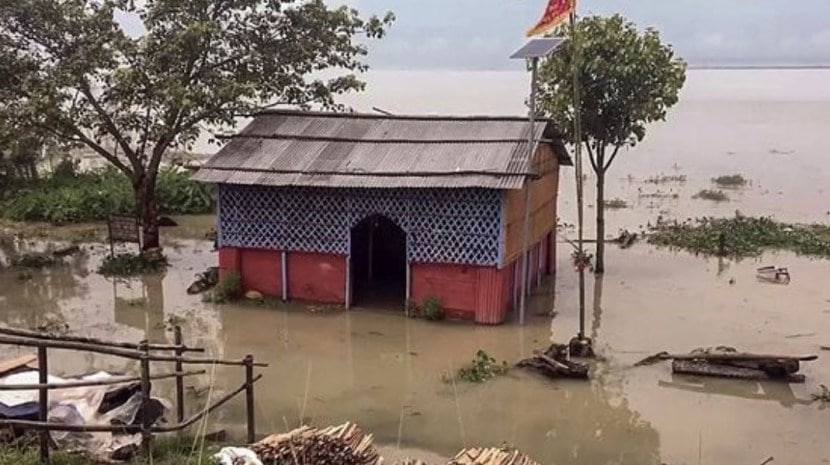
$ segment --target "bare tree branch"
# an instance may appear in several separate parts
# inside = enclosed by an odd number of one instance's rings
[[[608,161],[604,166],[602,169],[604,173],[610,166],[619,152],[621,146],[617,145]]]
[[[586,142],[585,145],[587,148],[589,155],[589,159],[593,169],[596,174],[597,171],[597,164],[596,164],[594,152],[591,147],[590,142]]]
[[[132,164],[137,173],[141,168],[140,162],[136,156],[135,152],[129,145],[115,124],[111,117],[101,105],[92,93],[91,89],[84,78],[80,76],[81,91],[96,111],[96,112],[103,121],[109,133],[114,137],[116,141]]]

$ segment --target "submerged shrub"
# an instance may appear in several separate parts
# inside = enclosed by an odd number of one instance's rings
[[[167,260],[162,257],[161,259],[151,258],[143,254],[136,255],[136,254],[125,253],[105,257],[98,271],[101,274],[107,276],[133,276],[163,271],[168,265]]]
[[[205,295],[203,300],[207,302],[221,304],[239,300],[242,296],[242,279],[240,274],[235,271],[231,271],[224,274],[220,279],[218,283],[213,290]]]
[[[445,317],[445,311],[442,302],[438,297],[428,296],[423,301],[421,310],[424,318],[431,321],[442,321]]]

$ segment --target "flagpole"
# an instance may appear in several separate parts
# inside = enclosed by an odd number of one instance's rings
[[[580,55],[581,49],[577,24],[576,7],[570,14],[571,37],[573,54],[572,59],[574,95],[574,122],[575,164],[578,218],[578,252],[580,260],[577,264],[579,279],[579,331],[576,339],[580,346],[585,344],[585,270],[581,260],[585,257],[584,248],[584,202],[582,144],[581,111]]]

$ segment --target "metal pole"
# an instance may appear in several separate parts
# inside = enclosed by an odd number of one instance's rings
[[[44,385],[48,383],[48,371],[47,350],[46,346],[39,346],[37,350],[38,358],[39,384]],[[47,465],[49,461],[50,433],[45,429],[39,432],[40,462],[43,465]],[[44,423],[48,421],[48,387],[41,387],[39,390],[39,421]]]
[[[578,249],[580,258],[584,257],[584,203],[582,145],[581,112],[581,93],[579,73],[580,44],[578,40],[578,31],[575,11],[570,14],[570,19],[572,35],[573,57],[574,115],[575,150],[575,163],[578,217]],[[579,332],[578,337],[581,341],[585,336],[585,274],[584,267],[579,267]],[[597,208],[604,208],[598,204]]]
[[[529,264],[530,218],[531,184],[532,180],[528,176],[525,180],[524,215],[523,249],[521,290],[520,299],[520,312],[519,321],[522,326],[525,322],[527,294],[529,290],[528,280]],[[535,152],[535,132],[536,102],[538,71],[538,58],[531,58],[532,65],[529,121],[530,125],[529,132],[528,163],[528,168],[527,172],[532,172]]]
[[[247,438],[248,444],[254,444],[256,437],[255,427],[254,394],[253,365],[253,356],[249,354],[244,358],[245,364],[246,388],[245,387],[246,397],[247,431]]]
[[[283,302],[287,302],[289,297],[288,290],[288,278],[287,255],[287,251],[281,251],[281,278],[282,294],[282,298]]]
[[[185,414],[184,397],[184,381],[182,373],[183,373],[183,365],[180,359],[174,362],[175,370],[178,374],[176,377],[176,391],[177,417],[178,423],[183,423]],[[182,330],[180,326],[174,326],[174,341],[175,345],[182,347],[183,343]],[[183,354],[183,350],[178,347],[175,351],[175,355],[180,358]]]

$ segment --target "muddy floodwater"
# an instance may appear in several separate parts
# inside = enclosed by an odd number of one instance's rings
[[[578,330],[576,276],[569,264],[570,245],[559,244],[558,274],[531,301],[532,316],[523,328],[513,321],[496,328],[405,319],[402,309],[358,309],[348,312],[310,306],[212,305],[184,292],[196,273],[217,262],[210,243],[167,230],[166,250],[172,266],[164,275],[112,281],[94,272],[108,247],[91,243],[64,265],[21,280],[15,270],[0,271],[0,323],[29,328],[65,321],[73,332],[107,339],[172,341],[171,324],[183,324],[186,340],[220,357],[238,358],[248,354],[271,364],[256,389],[257,426],[261,433],[287,430],[303,423],[323,425],[352,420],[369,430],[389,454],[445,458],[465,446],[513,444],[544,464],[757,464],[773,456],[776,464],[830,464],[830,409],[811,399],[821,384],[830,384],[830,352],[819,351],[830,343],[830,263],[779,252],[737,262],[657,249],[640,242],[627,251],[610,246],[604,278],[589,278],[587,329],[603,359],[592,366],[592,381],[551,381],[517,370],[483,384],[447,383],[442,378],[470,361],[479,348],[511,364],[552,342],[569,340]],[[625,199],[631,207],[609,213],[609,234],[620,228],[635,229],[659,216],[682,219],[707,214],[769,214],[790,222],[830,222],[830,180],[822,128],[830,127],[830,71],[799,74],[757,72],[749,77],[692,72],[685,100],[642,148],[622,155],[609,186],[610,196]],[[803,364],[805,384],[737,381],[671,375],[669,363],[633,368],[636,361],[661,350],[677,352],[724,344],[748,351],[821,356],[817,361]],[[188,388],[188,409],[192,411],[242,383],[240,369],[218,368]],[[95,370],[130,371],[136,367],[116,359],[59,352],[51,366],[64,375]],[[751,184],[729,192],[732,201],[720,204],[691,199],[695,192],[711,185],[712,176],[742,173]],[[754,269],[766,265],[788,266],[793,278],[789,286],[757,282]],[[211,416],[214,425],[238,430],[244,423],[244,404],[237,402]],[[563,170],[561,216],[572,222],[572,171]],[[2,241],[0,260],[15,248],[42,248],[42,242]],[[193,237],[209,227],[212,218],[190,218],[184,228]],[[685,175],[685,182],[650,184],[645,178],[661,174]],[[813,92],[795,93],[797,86],[811,86]],[[3,356],[16,355],[15,349],[0,348]],[[372,105],[383,101],[376,93]]]

